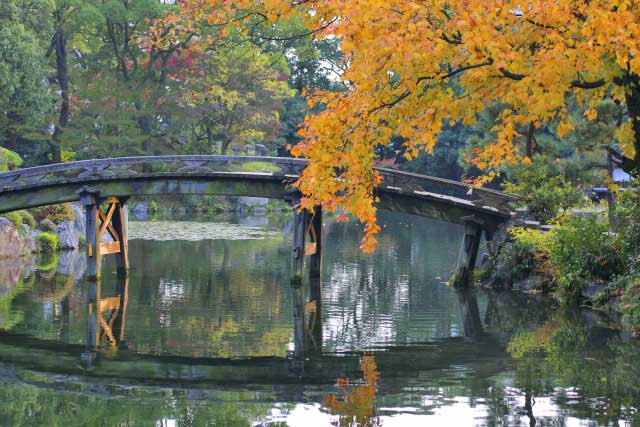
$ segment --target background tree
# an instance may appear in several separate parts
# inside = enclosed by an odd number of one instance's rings
[[[286,63],[275,64],[273,55],[259,53],[258,49],[251,45],[225,47],[194,56],[187,57],[185,63],[181,68],[181,91],[167,97],[169,109],[173,103],[180,111],[180,116],[190,121],[195,141],[205,141],[206,147],[196,144],[190,149],[202,153],[214,153],[227,154],[232,142],[239,148],[247,144],[268,143],[278,137],[279,125],[279,114],[283,107],[282,100],[293,95],[293,91],[288,87],[288,71]]]
[[[47,65],[44,59],[44,51],[38,40],[34,18],[41,15],[46,6],[45,2],[25,2],[18,0],[0,3],[0,130],[0,136],[6,149],[16,151],[19,134],[34,129],[45,127],[47,114],[51,112],[53,105],[53,97],[47,86]]]

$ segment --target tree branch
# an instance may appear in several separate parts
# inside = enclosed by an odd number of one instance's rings
[[[511,72],[503,67],[500,67],[499,70],[502,74],[505,77],[510,79],[519,81],[525,79],[526,75],[519,74]]]
[[[606,83],[604,79],[600,79],[598,80],[589,82],[587,81],[577,80],[573,80],[570,85],[571,88],[594,89],[604,86]]]
[[[443,80],[454,76],[461,73],[469,70],[486,66],[493,64],[493,59],[489,59],[486,61],[481,63],[464,66],[454,70],[446,74],[439,76],[433,77],[435,76],[425,76],[419,77],[416,81],[416,85],[423,81],[428,80],[432,80],[436,78]]]
[[[386,108],[391,108],[400,102],[408,97],[411,93],[411,91],[407,90],[405,92],[400,95],[394,100],[390,102],[386,103],[384,103],[374,108],[369,111],[369,115],[381,109]]]

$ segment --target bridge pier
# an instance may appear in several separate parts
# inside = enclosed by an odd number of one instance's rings
[[[310,277],[320,277],[322,268],[322,208],[316,207],[313,214],[305,209],[300,211],[294,205],[294,219],[293,240],[291,268],[291,281],[293,286],[297,286],[302,285],[305,271],[305,258],[309,256],[309,273]],[[311,241],[306,241],[308,237]]]
[[[463,219],[465,225],[461,251],[458,262],[457,270],[454,281],[454,287],[465,287],[471,284],[473,277],[473,272],[475,268],[478,254],[479,246],[482,234],[482,229],[483,221],[476,218],[472,215]]]
[[[312,213],[305,209],[299,210],[294,202],[294,215],[293,242],[291,262],[291,275],[292,309],[294,329],[294,358],[302,358],[309,349],[321,349],[322,343],[321,315],[322,299],[321,273],[322,269],[322,207],[316,207]],[[309,264],[309,302],[305,298],[305,263],[307,256]]]
[[[91,188],[85,187],[78,192],[81,204],[85,206],[86,220],[86,247],[88,263],[87,268],[87,275],[89,280],[99,280],[101,272],[101,256],[109,254],[117,254],[117,268],[118,276],[123,277],[127,276],[129,269],[127,232],[128,220],[128,213],[125,204],[127,199],[112,197],[104,199],[99,198],[99,192]],[[113,241],[103,243],[102,238],[105,233],[109,234]],[[102,209],[101,205],[106,205],[106,210]]]
[[[310,254],[309,265],[310,263],[310,278],[318,278],[321,276],[322,268],[322,255],[323,251],[322,244],[322,230],[323,232],[322,224],[323,216],[321,207],[316,207],[311,219],[310,230],[311,240],[316,244],[313,248],[313,253]]]

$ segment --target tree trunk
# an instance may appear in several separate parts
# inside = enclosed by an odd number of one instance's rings
[[[640,76],[633,74],[628,79],[628,84],[626,87],[626,101],[628,113],[632,121],[632,125],[634,134],[634,140],[635,154],[633,159],[624,158],[621,166],[627,173],[637,173],[640,169]]]
[[[530,122],[526,137],[526,144],[525,155],[529,158],[531,159],[536,150],[535,143],[536,142],[535,137],[535,127],[533,122]]]
[[[57,78],[61,91],[61,105],[58,122],[55,127],[51,145],[52,163],[62,163],[62,158],[61,153],[62,135],[68,124],[69,118],[69,93],[68,89],[69,83],[68,65],[67,58],[67,39],[64,31],[59,21],[58,27],[54,36],[55,51],[56,55]]]
[[[5,133],[6,140],[5,141],[4,148],[5,148],[11,151],[15,151],[17,147],[17,125],[19,118],[15,113],[9,112],[6,115],[8,122],[6,126]]]
[[[221,155],[225,155],[227,151],[230,144],[231,140],[227,138],[223,138],[222,142],[221,143]]]
[[[205,126],[206,133],[207,139],[207,144],[210,151],[211,154],[213,152],[214,144],[213,135],[210,127],[209,126]]]

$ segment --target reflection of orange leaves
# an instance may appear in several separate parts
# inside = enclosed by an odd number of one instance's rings
[[[378,412],[375,406],[376,384],[380,377],[374,357],[375,356],[366,354],[361,357],[360,366],[363,373],[364,381],[364,385],[354,385],[349,389],[350,383],[348,379],[342,378],[338,378],[336,382],[340,390],[341,396],[340,400],[336,395],[329,395],[324,398],[322,403],[332,415],[338,415],[338,421],[334,424],[340,427],[376,427],[381,425],[381,420],[377,414]]]

